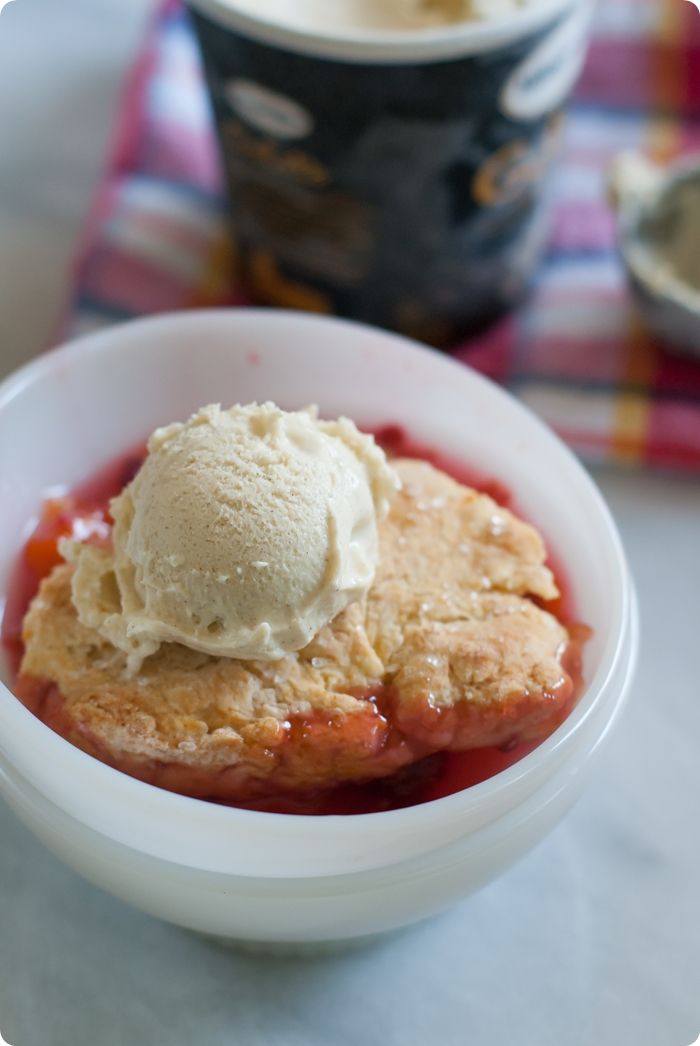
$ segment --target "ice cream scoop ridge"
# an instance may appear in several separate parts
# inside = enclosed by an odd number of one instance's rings
[[[363,435],[350,420],[320,421],[315,408],[289,413],[270,403],[222,408],[215,405],[204,407],[187,421],[156,430],[149,440],[147,458],[133,481],[110,503],[114,521],[112,550],[65,541],[60,550],[75,566],[71,594],[82,623],[95,629],[128,656],[129,671],[135,672],[162,642],[176,642],[211,655],[245,659],[275,660],[308,644],[320,629],[371,587],[378,559],[377,520],[385,515],[399,481],[371,436]]]

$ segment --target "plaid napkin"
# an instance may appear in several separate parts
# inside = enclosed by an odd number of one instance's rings
[[[454,346],[454,356],[503,383],[530,405],[588,462],[700,469],[700,364],[664,353],[635,320],[615,250],[613,218],[605,202],[604,177],[614,154],[621,149],[641,149],[662,163],[700,147],[700,14],[688,0],[607,0],[599,6],[594,43],[568,123],[564,156],[554,183],[555,225],[549,251],[530,302],[483,337]],[[176,0],[167,0],[130,78],[105,175],[88,225],[75,276],[75,290],[65,333],[71,335],[138,315],[188,307],[241,303],[235,291],[235,269],[225,229],[222,181],[196,46],[185,14]]]

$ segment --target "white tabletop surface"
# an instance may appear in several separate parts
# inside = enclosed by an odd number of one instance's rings
[[[700,1032],[700,479],[605,472],[596,475],[619,523],[640,591],[644,632],[639,675],[628,710],[586,795],[559,828],[506,876],[442,917],[368,951],[313,960],[252,958],[224,950],[131,910],[86,884],[51,858],[0,803],[0,1031],[13,1046],[400,1046],[689,1046]],[[6,372],[47,344],[63,302],[70,260],[98,173],[119,87],[142,30],[149,0],[15,0],[0,17],[0,372]]]

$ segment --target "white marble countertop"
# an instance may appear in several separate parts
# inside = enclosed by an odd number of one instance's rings
[[[58,863],[0,805],[0,1029],[12,1046],[225,1046],[424,1046],[504,1046],[688,1046],[700,1033],[700,678],[697,646],[700,621],[700,480],[668,476],[604,472],[596,474],[621,528],[641,595],[644,639],[638,679],[628,711],[585,797],[553,835],[503,878],[444,916],[368,951],[314,960],[271,960],[230,953],[135,912],[92,888]],[[149,0],[15,0],[0,17],[0,373],[33,355],[49,340],[64,298],[70,257],[98,175],[117,92],[142,30]]]

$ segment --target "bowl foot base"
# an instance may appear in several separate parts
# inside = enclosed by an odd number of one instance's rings
[[[287,941],[276,942],[234,938],[196,932],[196,936],[220,947],[255,956],[268,956],[276,958],[314,958],[367,948],[388,941],[397,936],[406,932],[406,928],[402,928],[364,936],[334,940],[305,942]]]

